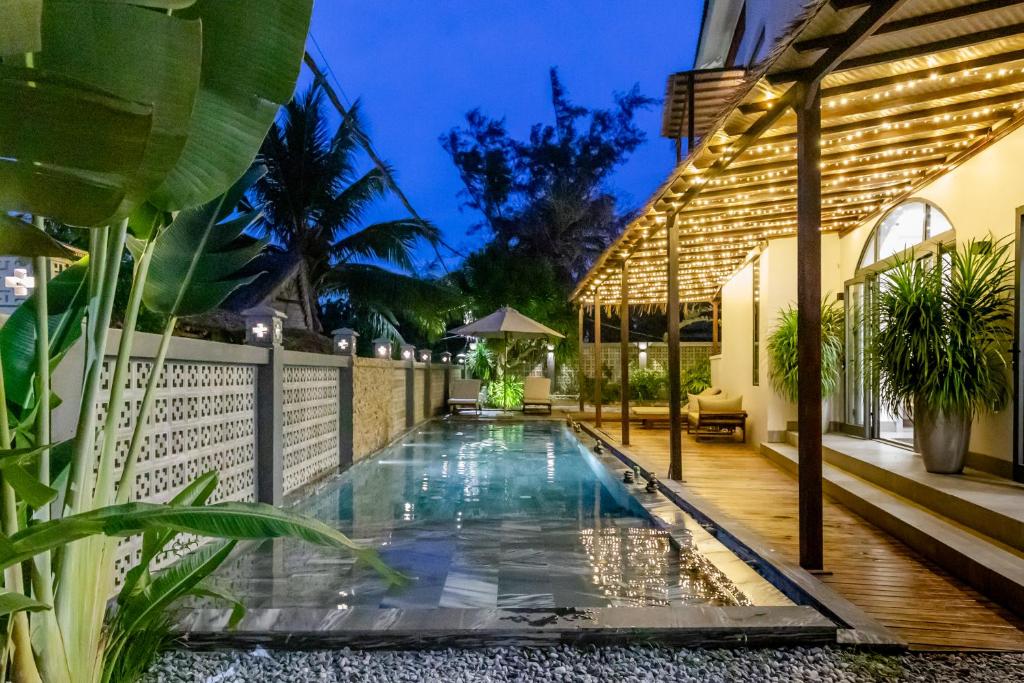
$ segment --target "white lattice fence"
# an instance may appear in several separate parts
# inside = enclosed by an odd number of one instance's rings
[[[283,459],[284,492],[287,493],[337,470],[339,463],[339,369],[335,367],[303,366],[285,366],[283,373]]]
[[[247,365],[168,361],[159,380],[154,406],[146,428],[137,466],[134,499],[155,502],[168,501],[195,478],[209,471],[219,471],[220,482],[210,501],[233,500],[255,501],[255,442],[255,366]],[[116,469],[120,473],[152,366],[147,359],[132,359],[126,386],[126,401],[117,424]],[[139,544],[137,537],[121,542],[117,562],[118,580],[138,560]],[[107,397],[110,391],[114,360],[108,358],[104,364],[100,402],[96,405],[100,423],[105,420]],[[175,558],[174,554],[157,560],[157,566],[163,566]],[[190,539],[183,539],[182,546],[190,545]]]

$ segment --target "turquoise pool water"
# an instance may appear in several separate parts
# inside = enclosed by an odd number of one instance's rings
[[[297,504],[296,509],[315,516],[381,553],[386,562],[414,579],[407,587],[388,587],[372,571],[340,553],[286,540],[267,542],[223,567],[216,577],[251,607],[396,607],[403,608],[448,607],[476,608],[648,606],[702,604],[731,605],[744,603],[744,596],[719,578],[711,576],[652,525],[643,509],[631,497],[614,493],[602,483],[597,464],[561,422],[517,422],[437,421],[413,431],[405,440],[357,464],[315,494]]]

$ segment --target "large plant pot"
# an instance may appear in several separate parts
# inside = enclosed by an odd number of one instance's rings
[[[923,459],[926,470],[931,473],[950,474],[960,473],[964,466],[970,439],[972,420],[970,416],[948,415],[943,412],[926,408],[915,401],[914,428],[915,440]]]

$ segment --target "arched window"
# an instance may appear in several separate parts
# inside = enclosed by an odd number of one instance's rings
[[[931,203],[921,200],[910,200],[891,209],[879,222],[867,240],[857,269],[865,268],[943,233],[953,230],[953,226],[943,212]]]

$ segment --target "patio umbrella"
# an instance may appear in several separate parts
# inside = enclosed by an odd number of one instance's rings
[[[486,338],[499,338],[504,340],[503,366],[507,365],[507,355],[508,339],[513,338],[522,338],[533,339],[549,337],[564,338],[562,334],[522,314],[510,307],[502,307],[496,311],[471,323],[451,330],[450,334],[467,337]]]

